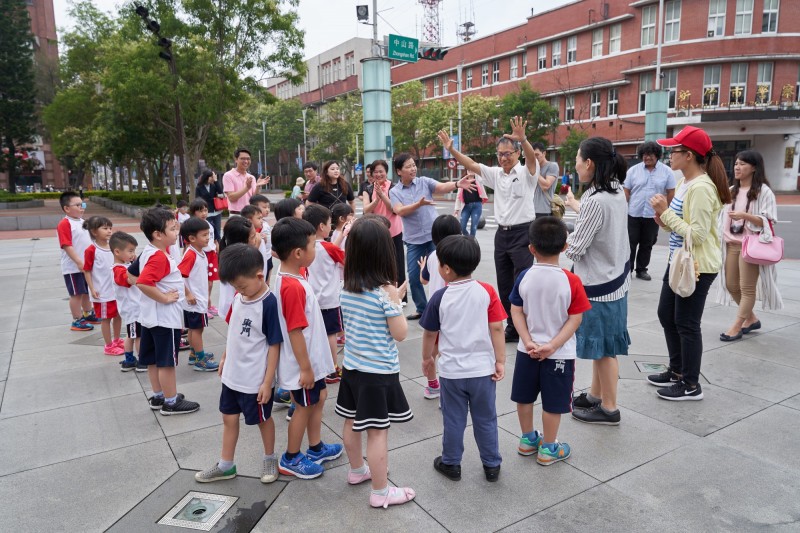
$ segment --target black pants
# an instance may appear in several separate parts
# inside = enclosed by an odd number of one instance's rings
[[[647,271],[650,262],[652,249],[657,240],[659,228],[654,219],[650,217],[636,217],[628,216],[628,231],[631,255],[630,260],[631,267],[638,273]]]
[[[686,298],[676,295],[669,286],[668,281],[669,267],[663,281],[658,308],[658,317],[664,331],[670,361],[669,368],[672,372],[682,375],[685,382],[691,385],[698,384],[703,346],[701,330],[701,322],[704,306],[709,289],[718,274],[712,273],[700,274],[700,278],[692,295]]]
[[[394,244],[397,273],[397,285],[400,286],[406,281],[406,266],[403,239],[403,232],[392,238]],[[407,294],[402,300],[407,303]]]
[[[529,243],[528,234],[528,225],[526,224],[508,230],[498,229],[495,235],[494,246],[494,257],[499,298],[508,316],[506,332],[516,332],[511,318],[509,297],[517,277],[524,270],[531,267],[534,259],[528,248]]]

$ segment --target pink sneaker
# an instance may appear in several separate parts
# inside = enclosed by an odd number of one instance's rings
[[[217,308],[213,306],[209,306],[208,309],[208,314],[212,316],[218,316],[219,314],[219,312]]]
[[[385,496],[372,493],[370,495],[370,507],[377,508],[381,507],[386,508],[390,505],[398,505],[406,503],[414,499],[415,495],[415,491],[413,489],[406,487],[389,487],[389,493]]]
[[[362,483],[366,481],[371,480],[371,473],[368,466],[367,471],[363,474],[354,473],[352,470],[348,469],[347,482],[352,485],[356,485]]]
[[[107,344],[104,348],[104,354],[111,356],[120,356],[124,354],[124,349],[118,346],[112,341],[111,343]]]

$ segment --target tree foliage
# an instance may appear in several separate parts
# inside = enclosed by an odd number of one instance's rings
[[[357,135],[361,135],[363,128],[363,117],[360,92],[356,91],[330,102],[320,109],[320,113],[309,113],[310,121],[308,135],[314,138],[315,145],[309,152],[309,159],[321,162],[328,160],[335,160],[339,163],[342,173],[350,174],[355,163]]]
[[[558,110],[551,106],[549,102],[541,98],[540,94],[532,89],[528,82],[520,82],[518,91],[507,93],[500,102],[500,128],[508,128],[511,117],[522,116],[528,123],[526,130],[528,139],[532,142],[541,142],[548,145],[548,135],[552,134],[560,123]]]
[[[562,143],[559,149],[562,165],[566,171],[567,168],[574,169],[575,161],[581,142],[588,138],[588,133],[584,130],[573,128]]]

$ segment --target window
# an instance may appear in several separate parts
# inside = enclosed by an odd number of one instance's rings
[[[470,90],[473,86],[473,68],[468,68],[466,74],[466,88]]]
[[[560,97],[556,96],[551,98],[550,105],[557,111],[559,119],[560,119],[561,114],[561,110]]]
[[[498,83],[500,80],[500,61],[494,61],[493,66],[493,83]]]
[[[618,104],[619,98],[618,94],[618,89],[613,88],[608,90],[607,115],[609,116],[613,116],[618,114]]]
[[[518,56],[512,56],[510,59],[510,72],[509,79],[514,79],[518,77]]]
[[[677,91],[677,69],[671,69],[662,71],[662,83],[661,85],[662,89],[669,91],[668,98],[668,109],[674,110],[676,105]]]
[[[524,78],[527,74],[527,51],[524,51],[522,55],[522,75]]]
[[[765,105],[770,103],[773,72],[773,63],[759,63],[758,66],[757,82],[756,87],[756,105]]]
[[[777,32],[777,24],[779,5],[779,0],[764,0],[764,6],[762,18],[762,33],[773,33]]]
[[[538,54],[537,69],[542,70],[546,69],[547,48],[547,44],[543,44],[538,47]]]
[[[441,78],[442,88],[442,95],[447,95],[449,90],[449,83],[447,75],[443,75]]]
[[[592,33],[592,58],[603,56],[603,28],[598,28],[600,29],[595,29]]]
[[[351,75],[350,73],[352,60],[353,60],[353,56],[349,55],[345,56],[345,77],[347,77]]]
[[[332,66],[333,72],[333,81],[337,81],[342,78],[341,73],[341,60],[339,59],[334,59],[333,62]]]
[[[434,97],[438,97],[439,95],[439,78],[438,76],[433,78],[433,95]]]
[[[665,3],[664,41],[665,42],[676,42],[680,40],[680,28],[681,6],[681,0],[671,0]]]
[[[422,89],[422,99],[424,100],[428,98],[428,87],[427,83],[423,82]]]
[[[653,89],[653,73],[646,73],[644,74],[640,74],[639,81],[639,98],[638,111],[643,113],[646,109],[646,93]]]
[[[736,0],[736,9],[734,33],[736,35],[748,35],[752,33],[753,0]]]
[[[645,6],[642,10],[642,12],[641,46],[654,46],[655,40],[656,6],[651,5],[649,6]]]
[[[566,100],[565,121],[570,121],[574,120],[575,104],[575,95],[567,95]]]
[[[590,99],[590,118],[595,118],[600,115],[601,99],[599,90],[595,90],[591,92]]]
[[[489,67],[488,63],[484,63],[481,68],[481,82],[482,86],[486,86],[488,85]]]
[[[555,41],[552,45],[552,59],[551,63],[552,67],[560,66],[561,62],[561,41]]]
[[[721,67],[717,65],[718,66],[706,66],[704,70],[703,99],[703,103],[704,107],[715,107],[719,105],[719,96],[721,72]]]
[[[567,63],[571,63],[577,61],[577,36],[572,36],[567,39]]]
[[[729,97],[730,106],[740,105],[744,105],[746,101],[746,91],[748,71],[748,63],[735,63],[731,65],[731,73]]]
[[[609,34],[609,54],[619,53],[621,50],[621,24],[615,24],[610,27]]]
[[[725,29],[725,17],[727,0],[710,0],[709,7],[708,32],[706,36],[711,37],[724,35]]]

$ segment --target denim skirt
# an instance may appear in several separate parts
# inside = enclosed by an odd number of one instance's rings
[[[605,302],[591,301],[592,308],[584,313],[581,324],[576,332],[576,349],[577,357],[581,359],[597,360],[603,357],[611,357],[628,354],[628,348],[631,343],[627,328],[627,293],[617,301]]]

